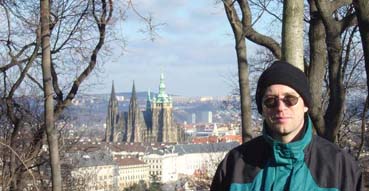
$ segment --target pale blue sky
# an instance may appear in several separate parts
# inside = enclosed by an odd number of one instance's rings
[[[127,92],[131,91],[132,85],[132,81],[135,81],[136,91],[145,91],[149,89],[154,92],[158,91],[160,72],[164,72],[166,85],[167,89],[167,93],[186,96],[220,96],[229,95],[232,88],[228,78],[237,74],[237,67],[233,35],[225,14],[224,9],[222,4],[216,4],[214,0],[135,0],[135,5],[140,12],[146,16],[150,12],[154,19],[154,23],[166,23],[157,30],[158,35],[154,42],[150,41],[148,35],[139,32],[144,26],[143,22],[136,16],[129,14],[125,22],[117,25],[117,28],[124,31],[117,33],[126,39],[126,45],[125,50],[118,48],[114,48],[115,54],[103,67],[105,73],[101,74],[102,85],[97,87],[98,91],[93,93],[110,93],[111,83],[114,80],[116,92]]]

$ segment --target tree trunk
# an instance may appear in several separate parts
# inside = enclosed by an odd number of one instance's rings
[[[18,168],[17,159],[14,153],[10,151],[10,177],[12,178],[11,180],[10,191],[15,191],[19,190],[18,183],[17,185],[18,180],[17,179],[18,177],[16,171],[17,166]],[[13,122],[14,128],[14,129],[11,135],[10,140],[10,147],[14,149],[16,148],[16,138],[19,132],[20,126],[20,121],[18,118],[17,120],[14,124]]]
[[[357,154],[356,159],[360,158],[361,151],[362,151],[364,147],[366,123],[366,118],[365,118],[369,105],[369,51],[369,1],[367,0],[354,0],[354,6],[355,6],[359,29],[361,37],[365,63],[366,74],[367,94],[362,116],[361,133],[361,142],[359,145],[359,150]]]
[[[49,149],[50,162],[52,179],[52,191],[62,191],[62,184],[61,171],[59,157],[58,141],[57,132],[54,126],[54,112],[53,93],[53,89],[51,69],[51,59],[50,36],[49,22],[50,20],[50,9],[49,0],[41,0],[40,3],[41,23],[42,63],[43,84],[44,94],[44,119]]]
[[[342,53],[341,38],[335,34],[331,32],[327,32],[327,37],[328,57],[329,65],[328,69],[329,79],[329,103],[326,112],[324,116],[325,120],[325,128],[326,126],[324,137],[333,142],[335,142],[338,131],[341,124],[340,124],[342,120],[344,109],[345,94],[345,90],[343,86],[343,76],[341,67],[342,59],[341,55]]]
[[[251,126],[252,128],[251,120],[252,122],[251,114],[252,116],[251,105],[251,96],[250,91],[248,73],[249,75],[249,68],[248,63],[246,58],[247,56],[246,41],[243,35],[239,35],[238,38],[239,38],[236,42],[236,47],[237,57],[238,67],[239,83],[240,89],[241,105],[242,127],[242,135],[243,143],[252,139],[252,131]]]
[[[358,22],[362,43],[364,55],[367,80],[367,85],[368,95],[369,97],[369,1],[367,0],[355,0],[354,3],[357,15]]]
[[[344,109],[345,95],[346,93],[343,82],[342,55],[342,51],[341,34],[352,22],[354,18],[352,14],[348,14],[348,15],[339,20],[331,14],[338,9],[348,3],[344,1],[335,1],[319,0],[315,0],[316,5],[323,22],[325,30],[326,36],[326,42],[328,54],[328,63],[329,61],[328,69],[329,91],[329,102],[324,116],[325,124],[325,131],[323,137],[324,137],[332,142],[336,142],[336,137],[340,127],[343,116]]]
[[[251,108],[251,99],[248,76],[249,72],[248,68],[246,44],[244,28],[246,21],[245,14],[244,10],[243,12],[242,23],[239,18],[234,7],[234,4],[232,0],[224,0],[223,2],[228,19],[233,31],[235,39],[235,46],[237,57],[238,66],[239,82],[240,89],[241,109],[241,113],[242,141],[246,142],[252,139]],[[242,9],[248,1],[242,0],[238,0],[237,2]]]
[[[282,59],[299,68],[304,72],[304,68],[303,53],[304,55],[303,46],[303,28],[304,28],[303,24],[304,2],[303,0],[285,0],[283,4],[283,12],[282,35]]]
[[[325,40],[325,33],[324,26],[315,4],[314,0],[309,0],[310,8],[310,16],[309,35],[310,57],[310,63],[308,72],[308,76],[310,89],[312,96],[311,105],[309,113],[313,123],[318,135],[324,135],[325,131],[324,113],[321,102],[322,96],[322,92],[324,77],[326,70],[327,56]]]

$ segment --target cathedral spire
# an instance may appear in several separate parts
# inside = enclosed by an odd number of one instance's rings
[[[115,92],[114,79],[112,82],[112,88],[109,102],[110,104],[114,104],[114,102],[117,102],[116,93]]]
[[[119,109],[118,102],[116,96],[114,84],[114,80],[112,83],[112,88],[109,103],[108,108],[108,112],[106,122],[106,123],[105,142],[116,142],[119,134],[119,123],[118,125],[119,114],[118,107]]]
[[[116,97],[115,93],[114,80],[112,82],[111,98]]]
[[[137,97],[135,88],[135,84],[133,80],[133,82],[131,96],[130,100],[129,109],[133,111],[135,111],[137,108]]]
[[[165,93],[165,88],[164,79],[164,75],[165,74],[161,73],[160,80],[159,89],[159,93],[160,95],[164,95]]]
[[[137,97],[136,95],[135,84],[133,80],[132,90],[130,100],[129,106],[129,110],[133,112],[134,111],[137,109]]]
[[[148,89],[147,94],[146,106],[146,110],[149,111],[151,108],[151,94],[150,89]]]
[[[136,92],[135,87],[135,83],[133,80],[132,92],[131,99],[132,101],[132,98],[136,100]]]
[[[157,99],[153,99],[154,102],[159,103],[171,103],[171,99],[165,91],[165,87],[166,87],[164,83],[164,75],[165,74],[161,73],[160,80],[159,88],[159,92],[156,98]]]
[[[147,96],[147,100],[151,100],[151,92],[149,88],[148,90],[147,94],[148,92]]]

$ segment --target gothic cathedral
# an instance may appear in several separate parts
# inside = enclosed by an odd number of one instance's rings
[[[128,112],[119,112],[118,101],[115,94],[114,83],[113,85],[108,107],[108,112],[106,121],[105,142],[131,142],[154,143],[176,143],[180,141],[179,130],[178,126],[174,123],[172,111],[172,99],[165,91],[164,76],[162,73],[160,77],[159,92],[156,97],[152,98],[150,92],[148,92],[145,111],[141,111],[137,102],[137,97],[134,82],[133,84],[131,96],[129,105]]]

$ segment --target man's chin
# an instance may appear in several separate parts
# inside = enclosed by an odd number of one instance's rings
[[[285,136],[289,134],[289,131],[287,131],[287,127],[284,127],[284,125],[275,125],[273,129],[273,131],[274,133],[279,135],[280,136]]]

